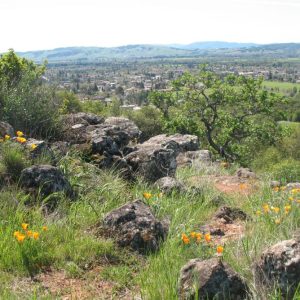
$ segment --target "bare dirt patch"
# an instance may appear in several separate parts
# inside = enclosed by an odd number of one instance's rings
[[[241,179],[236,176],[230,176],[210,175],[205,175],[201,176],[192,176],[186,181],[190,184],[194,186],[198,186],[206,182],[211,183],[219,191],[226,194],[234,194],[248,196],[257,191],[258,181],[251,179]]]
[[[64,270],[50,270],[40,274],[33,280],[29,278],[16,279],[12,288],[16,294],[29,294],[34,291],[38,292],[38,296],[49,296],[55,299],[70,300],[82,300],[99,299],[103,300],[114,299],[123,299],[125,300],[138,299],[137,295],[137,291],[133,291],[126,288],[120,290],[115,282],[101,279],[101,275],[102,267],[96,267],[86,272],[81,278],[70,278]]]

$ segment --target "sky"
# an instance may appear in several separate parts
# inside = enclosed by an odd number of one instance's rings
[[[1,30],[0,47],[0,52],[7,51],[10,47],[17,51],[41,50],[72,46],[92,46],[107,47],[134,44],[186,44],[199,41],[215,41],[267,43],[300,42],[300,27],[299,23],[300,9],[300,0],[104,0],[0,0],[0,26]]]

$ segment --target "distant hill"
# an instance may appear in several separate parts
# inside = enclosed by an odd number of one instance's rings
[[[188,49],[192,50],[207,49],[228,49],[241,48],[259,46],[258,44],[252,43],[240,43],[232,42],[214,41],[210,41],[208,42],[196,42],[189,44],[185,45],[175,44],[169,46],[171,46],[180,49]]]
[[[86,63],[90,63],[102,61],[137,59],[147,59],[195,57],[212,58],[257,58],[261,59],[268,58],[300,58],[300,43],[271,44],[265,45],[218,42],[200,42],[187,45],[170,45],[166,46],[162,45],[131,45],[107,48],[101,47],[75,47],[59,48],[51,50],[47,50],[24,52],[18,52],[20,56],[39,62],[46,60],[50,63],[69,63],[73,62]]]

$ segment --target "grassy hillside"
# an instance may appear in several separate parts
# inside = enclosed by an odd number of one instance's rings
[[[0,294],[1,299],[60,299],[82,297],[81,299],[130,299],[139,295],[144,299],[177,299],[177,284],[180,268],[190,259],[216,256],[216,246],[207,247],[206,242],[185,244],[180,240],[183,233],[189,234],[194,231],[199,231],[201,226],[208,223],[219,207],[213,199],[220,198],[223,204],[242,209],[250,218],[245,224],[242,237],[225,243],[223,257],[248,283],[253,299],[258,296],[252,272],[252,265],[262,251],[277,241],[290,238],[299,225],[300,215],[299,202],[288,200],[291,196],[296,199],[297,195],[289,192],[272,190],[269,186],[269,177],[264,177],[257,181],[235,186],[235,192],[229,193],[218,190],[211,179],[215,176],[226,176],[227,180],[235,170],[235,166],[225,170],[221,165],[207,165],[199,169],[191,168],[179,169],[176,176],[190,187],[186,193],[174,193],[157,197],[159,190],[153,186],[140,181],[133,185],[120,179],[116,173],[106,172],[82,161],[76,156],[71,155],[60,160],[60,166],[73,185],[78,187],[79,197],[75,202],[71,202],[62,195],[56,195],[59,199],[59,206],[49,214],[45,214],[38,203],[28,206],[32,198],[28,196],[16,185],[2,187],[0,199],[1,210],[1,219],[6,221],[1,223],[0,256],[0,277],[1,281]],[[116,247],[113,235],[109,238],[102,235],[98,230],[103,217],[111,210],[137,198],[147,202],[157,217],[170,219],[170,228],[167,240],[163,243],[159,252],[146,256],[142,256],[127,249]],[[27,230],[39,231],[39,238],[19,244],[14,235],[15,230],[22,231],[22,223],[28,224]],[[267,294],[267,299],[281,299],[275,289]],[[266,205],[279,208],[279,212],[263,212]],[[145,191],[154,195],[148,200],[142,197]],[[284,213],[286,205],[292,205],[288,214]],[[201,193],[195,193],[191,187],[196,185]],[[30,275],[36,278],[30,281]]]
[[[200,42],[200,44],[193,44],[185,46],[179,45],[173,46],[175,47],[154,45],[131,45],[119,47],[106,48],[92,47],[75,47],[61,48],[50,50],[35,51],[18,53],[21,56],[40,62],[47,59],[50,62],[73,62],[71,61],[90,62],[103,60],[118,59],[156,58],[175,57],[195,57],[199,56],[210,57],[218,57],[255,58],[263,59],[275,57],[279,59],[282,58],[289,59],[293,58],[298,59],[300,54],[300,44],[282,44],[255,46],[248,46],[235,47],[228,45],[222,45],[229,48],[220,48],[215,44],[203,46]]]

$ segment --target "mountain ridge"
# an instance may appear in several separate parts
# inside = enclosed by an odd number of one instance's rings
[[[215,56],[219,57],[223,56],[228,57],[238,57],[266,55],[274,55],[274,57],[295,57],[300,56],[300,43],[278,43],[262,45],[250,43],[211,42],[197,42],[192,44],[182,45],[177,44],[165,45],[143,44],[135,44],[116,47],[62,47],[49,50],[42,50],[22,52],[17,52],[18,55],[39,62],[46,60],[49,62],[90,62],[115,59],[132,59],[155,58],[169,58],[192,57],[206,57]],[[228,48],[224,47],[226,44]]]

